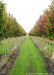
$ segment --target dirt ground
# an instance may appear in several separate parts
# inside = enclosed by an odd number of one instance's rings
[[[12,55],[10,57],[7,64],[3,66],[2,71],[1,69],[0,75],[9,75],[10,70],[11,70],[14,63],[14,62],[19,54],[20,52],[20,50],[18,50],[18,53],[15,53]]]
[[[37,45],[35,44],[36,47],[39,51],[39,53],[41,57],[42,58],[45,65],[45,67],[47,71],[49,74],[50,75],[54,75],[54,65],[52,61],[51,63],[51,60],[47,57],[45,57],[45,54],[41,51],[39,49]]]
[[[14,53],[11,57],[10,55],[10,58],[8,62],[2,69],[0,73],[0,75],[9,75],[10,70],[11,70],[14,63],[17,57],[20,53],[20,49],[19,48],[18,53]],[[49,74],[50,75],[54,75],[54,65],[53,64],[48,57],[45,57],[44,53],[40,51],[39,52],[41,57],[42,58],[45,65],[45,67],[47,71]],[[36,48],[38,48],[38,50],[40,49],[36,46],[38,45],[34,44]]]

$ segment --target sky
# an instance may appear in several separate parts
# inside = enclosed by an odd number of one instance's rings
[[[42,15],[44,10],[48,9],[50,7],[47,7],[51,4],[51,0],[3,0],[4,3],[6,3],[6,7],[7,13],[13,14],[13,15],[17,20],[18,23],[24,28],[27,33],[30,32],[30,31],[34,26],[38,19],[39,19],[40,15]]]

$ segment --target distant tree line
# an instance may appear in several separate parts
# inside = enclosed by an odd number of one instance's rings
[[[52,0],[52,2],[50,6],[49,5],[49,9],[45,10],[43,15],[40,16],[40,17],[33,28],[30,32],[29,35],[35,36],[39,36],[46,37],[50,39],[54,39],[54,0]]]
[[[23,36],[21,35],[26,35],[26,32],[25,31],[16,20],[13,16],[14,15],[7,14],[7,13],[5,9],[5,5],[1,0],[0,3],[0,40],[4,38],[12,37]]]

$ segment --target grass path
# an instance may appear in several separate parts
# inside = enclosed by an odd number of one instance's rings
[[[29,74],[29,73],[33,73],[34,74],[30,74],[31,75],[38,75],[36,73],[47,73],[46,69],[45,70],[45,66],[42,59],[39,54],[38,51],[29,37],[27,37],[24,41],[20,47],[20,54],[17,58],[10,73],[10,75],[29,75]],[[47,75],[49,74],[45,74]],[[41,75],[42,75],[43,74],[41,74]]]

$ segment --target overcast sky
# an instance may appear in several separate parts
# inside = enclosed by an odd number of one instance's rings
[[[8,13],[13,14],[13,15],[17,20],[20,25],[27,31],[25,32],[29,32],[33,27],[40,16],[41,15],[43,14],[43,10],[44,10],[49,7],[47,6],[51,4],[51,1],[49,0],[3,0],[4,3],[6,3],[6,8]]]

